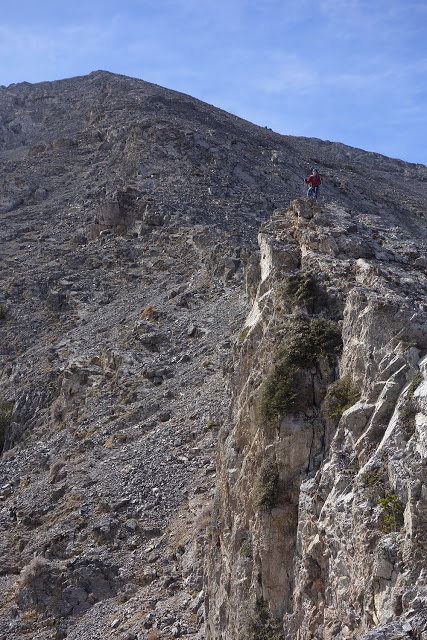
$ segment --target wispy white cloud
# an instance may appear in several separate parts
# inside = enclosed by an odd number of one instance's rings
[[[72,47],[76,47],[73,52],[78,55],[89,50],[93,50],[107,43],[112,34],[113,30],[101,31],[93,25],[69,25],[61,27],[54,31],[50,29],[46,30],[41,27],[25,27],[12,29],[0,25],[0,52],[6,52],[23,54],[30,56],[35,53],[41,54],[47,51],[73,51]]]
[[[294,54],[287,54],[280,52],[271,52],[267,55],[263,64],[258,64],[255,77],[251,80],[253,89],[270,94],[280,94],[289,92],[303,96],[314,91],[320,82],[320,77],[313,70],[309,62]]]
[[[38,81],[70,76],[68,69],[72,69],[71,73],[85,73],[91,70],[87,65],[93,64],[114,41],[115,27],[112,23],[102,30],[91,24],[82,25],[76,24],[71,24],[59,27],[54,30],[40,26],[28,27],[22,27],[13,29],[0,25],[0,55],[4,61],[8,60],[12,62],[11,69],[6,63],[0,73],[0,83],[5,84],[23,80]],[[20,76],[12,77],[13,69],[13,61],[18,59],[20,64]]]

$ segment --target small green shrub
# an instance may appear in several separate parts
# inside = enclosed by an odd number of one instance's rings
[[[216,421],[211,420],[207,422],[206,427],[207,429],[211,429],[219,425],[218,424]]]
[[[419,343],[416,339],[410,337],[404,336],[400,339],[400,341],[404,350],[414,347],[421,349],[421,347]]]
[[[240,341],[243,342],[246,338],[249,332],[249,329],[244,329],[240,334]]]
[[[336,381],[330,385],[324,402],[324,408],[326,416],[331,419],[338,420],[340,419],[344,411],[354,405],[360,398],[360,391],[353,385],[351,377],[347,375]]]
[[[3,448],[5,437],[5,432],[6,428],[9,424],[11,422],[13,409],[13,403],[5,401],[0,395],[0,453]]]
[[[366,496],[371,500],[378,499],[378,496],[384,497],[387,491],[391,490],[388,478],[387,471],[385,466],[378,467],[371,467],[360,476],[360,481],[363,486],[362,489]]]
[[[361,475],[360,479],[363,484],[368,487],[375,487],[383,483],[384,479],[384,471],[382,467],[371,468],[369,469]]]
[[[341,335],[337,323],[319,317],[312,319],[302,314],[297,314],[289,321],[286,328],[286,337],[261,387],[258,409],[262,418],[270,423],[279,416],[293,411],[298,407],[300,371],[315,366],[322,356],[333,362],[341,351],[342,345]]]
[[[261,466],[256,476],[252,492],[252,500],[254,509],[262,511],[266,511],[273,507],[278,495],[278,489],[279,475],[276,463],[272,461],[265,461]]]
[[[272,366],[269,371],[262,385],[259,403],[259,411],[262,417],[269,423],[273,422],[278,416],[293,412],[297,405],[298,391],[298,371],[296,367],[289,366],[285,360],[282,360]]]
[[[281,290],[281,294],[284,299],[294,305],[304,305],[307,309],[309,313],[314,313],[321,308],[327,303],[327,296],[325,291],[321,288],[312,272],[305,271],[291,275],[285,282]]]
[[[1,304],[0,305],[0,320],[4,320],[5,319],[7,314],[7,310],[5,306]]]
[[[336,322],[319,317],[312,320],[310,330],[310,337],[316,352],[317,358],[321,357],[326,358],[330,361],[334,361],[341,352],[342,348],[342,341],[341,332]]]
[[[414,394],[415,391],[418,387],[423,381],[423,376],[422,374],[419,370],[412,378],[410,383],[408,389],[406,397],[408,397],[412,398]]]
[[[267,605],[264,600],[257,598],[246,604],[243,610],[243,616],[245,621],[244,626],[244,634],[245,640],[283,640],[283,633],[280,621],[275,618],[269,610]]]
[[[220,497],[217,495],[214,500],[211,512],[210,525],[211,532],[218,532],[221,530],[223,523],[223,512],[222,503]]]
[[[399,408],[399,415],[402,419],[404,421],[409,419],[416,415],[417,409],[415,405],[411,399],[410,400],[406,400],[404,404],[400,407]]]
[[[242,555],[247,558],[252,558],[253,556],[253,550],[252,545],[249,539],[248,539],[243,540],[243,541],[239,551],[241,555]]]
[[[417,413],[417,409],[416,402],[413,397],[415,391],[424,379],[422,374],[419,370],[412,378],[409,385],[403,404],[399,408],[399,415],[404,421],[409,419]]]
[[[341,351],[342,345],[341,333],[336,322],[319,317],[312,319],[303,314],[297,314],[291,318],[286,327],[287,333],[284,343],[280,352],[281,357],[288,359],[290,364],[300,368],[308,368],[315,365],[321,356],[334,361]]]
[[[377,498],[377,504],[379,504],[383,510],[384,518],[382,530],[383,533],[389,533],[397,531],[397,529],[402,527],[404,522],[403,514],[404,510],[402,504],[399,502],[397,494],[392,494],[386,491],[384,498]]]

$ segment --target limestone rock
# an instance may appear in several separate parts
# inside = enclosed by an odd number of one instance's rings
[[[286,212],[276,212],[260,234],[261,281],[245,326],[251,329],[242,344],[235,348],[231,367],[232,423],[220,436],[217,466],[216,509],[221,516],[211,538],[205,569],[207,633],[208,639],[248,637],[247,616],[256,616],[256,608],[247,612],[248,602],[263,602],[282,630],[284,638],[343,638],[359,635],[364,638],[411,637],[413,605],[404,594],[409,588],[419,607],[424,607],[423,563],[426,557],[421,533],[413,535],[412,522],[419,533],[425,528],[426,505],[420,488],[426,469],[423,426],[426,419],[425,353],[427,346],[427,316],[419,311],[417,300],[425,294],[427,282],[416,275],[416,266],[405,266],[405,277],[412,287],[401,292],[401,262],[383,267],[341,246],[330,244],[337,228],[341,232],[346,213],[334,205],[318,206],[297,199]],[[341,311],[323,300],[321,314],[334,314],[341,327],[344,347],[334,374],[319,362],[297,378],[304,387],[304,403],[279,416],[272,425],[260,417],[259,400],[263,378],[280,355],[278,335],[286,342],[289,302],[280,297],[284,281],[300,270],[313,272],[326,289],[326,296],[339,296]],[[334,377],[348,375],[358,387],[363,397],[343,412],[340,421],[327,415],[321,399],[309,392],[315,379],[328,386]],[[261,512],[252,495],[259,490],[259,467],[265,459],[274,460],[278,473],[273,502]],[[367,228],[357,227],[357,243],[369,242]],[[303,300],[294,302],[293,313],[308,312]],[[427,617],[419,613],[419,629],[425,629]],[[300,263],[289,258],[300,254]],[[404,337],[415,334],[414,342]]]

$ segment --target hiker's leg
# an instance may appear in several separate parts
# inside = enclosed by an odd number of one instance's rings
[[[310,197],[308,198],[312,197],[313,191],[313,187],[310,186],[307,192],[307,197]]]
[[[315,187],[314,188],[314,196],[317,200],[318,196],[318,193],[319,187],[317,186]]]

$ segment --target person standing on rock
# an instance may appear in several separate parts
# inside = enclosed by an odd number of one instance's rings
[[[310,185],[307,192],[307,197],[313,197],[318,198],[319,186],[322,182],[322,179],[318,173],[317,169],[313,167],[312,173],[309,178],[305,179],[306,184]]]

